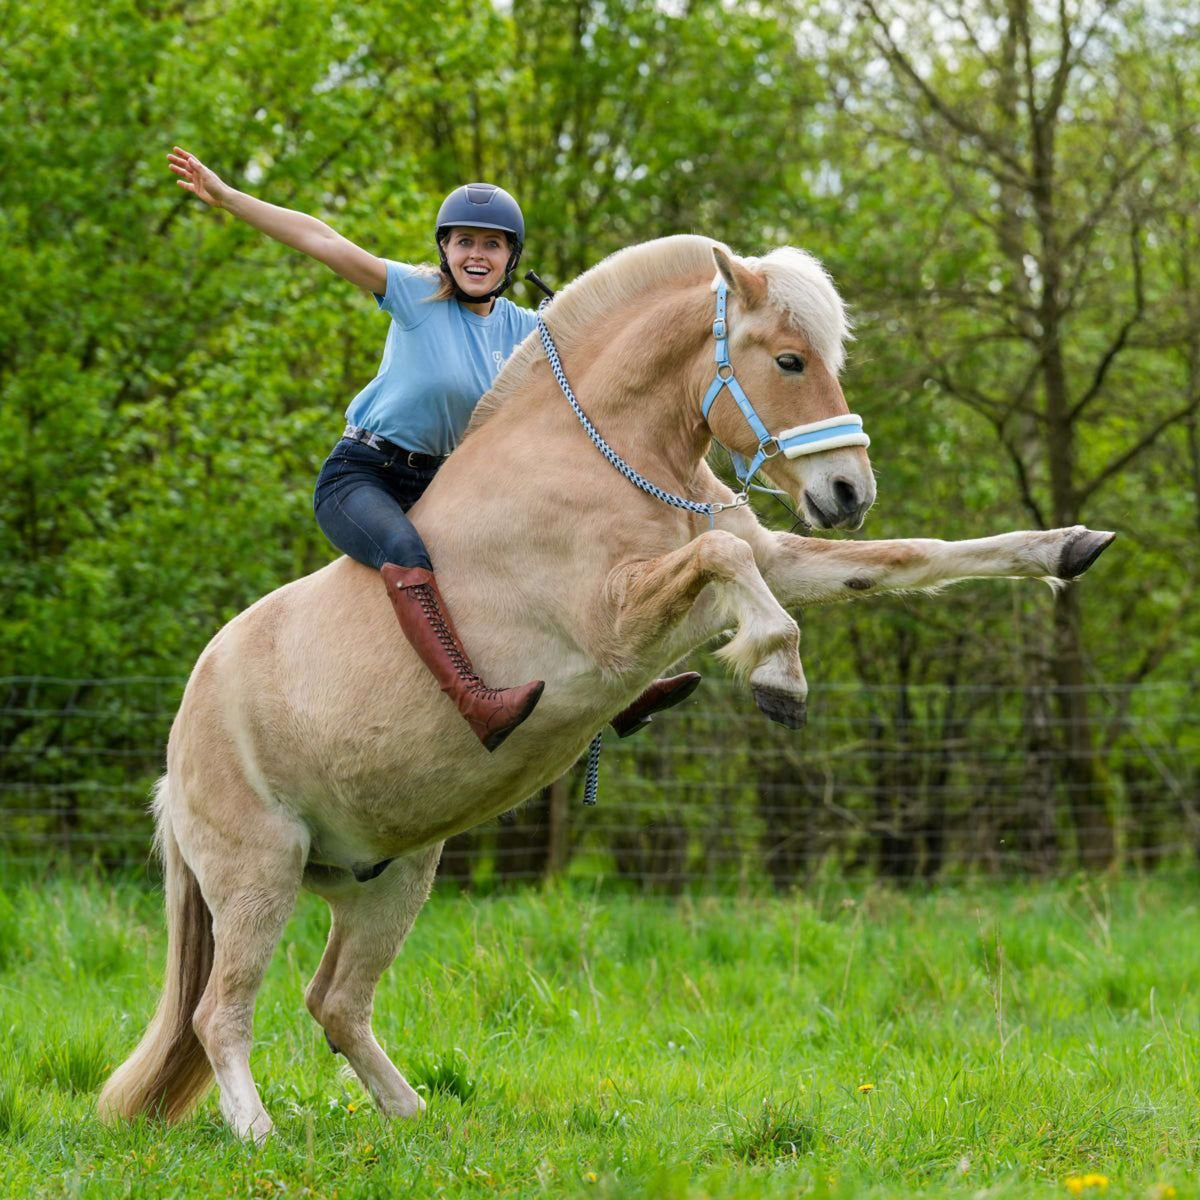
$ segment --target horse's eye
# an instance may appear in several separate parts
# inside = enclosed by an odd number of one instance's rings
[[[775,360],[777,364],[784,372],[789,373],[798,374],[803,373],[806,364],[804,358],[796,354],[788,354],[777,356]]]

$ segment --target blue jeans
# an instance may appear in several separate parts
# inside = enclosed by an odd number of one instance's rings
[[[433,569],[424,542],[405,513],[423,493],[435,475],[437,467],[419,468],[409,466],[404,457],[390,454],[345,437],[339,441],[319,472],[314,493],[314,510],[318,525],[335,547],[351,557],[377,569],[387,562],[400,566]]]

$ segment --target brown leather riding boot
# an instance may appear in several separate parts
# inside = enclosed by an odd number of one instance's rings
[[[475,672],[450,621],[432,572],[418,567],[402,567],[386,562],[381,569],[393,607],[405,636],[445,693],[449,695],[488,751],[493,751],[530,715],[544,689],[543,681],[535,681],[520,687],[498,690],[487,687]]]
[[[691,695],[701,681],[701,674],[694,672],[688,672],[656,680],[625,709],[614,717],[610,723],[621,738],[626,737],[649,724],[652,714],[677,705]]]

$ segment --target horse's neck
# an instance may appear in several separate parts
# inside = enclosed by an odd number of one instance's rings
[[[687,486],[695,476],[710,441],[699,407],[712,370],[710,300],[704,289],[693,287],[661,295],[632,310],[614,313],[575,337],[562,353],[564,372],[582,409],[603,438],[630,463],[669,472],[671,480],[657,479],[657,483]],[[541,372],[536,407],[557,419],[569,404],[552,375]]]

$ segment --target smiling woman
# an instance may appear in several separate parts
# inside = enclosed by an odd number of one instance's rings
[[[372,293],[379,308],[391,318],[379,370],[347,407],[345,429],[319,474],[313,500],[318,525],[337,549],[381,573],[403,634],[487,749],[493,752],[532,712],[545,686],[540,679],[507,689],[489,688],[477,674],[445,607],[423,538],[407,515],[460,440],[475,407],[517,345],[534,328],[535,314],[503,298],[524,249],[525,223],[519,204],[506,190],[489,183],[468,183],[449,193],[438,211],[435,232],[440,267],[415,267],[378,257],[342,236],[318,218],[264,202],[230,186],[192,154],[177,145],[167,158],[180,186],[212,207],[222,208],[277,241],[313,257],[351,283]],[[685,698],[699,680],[690,674],[660,682],[618,719],[618,731],[631,732],[645,723],[650,713]]]

